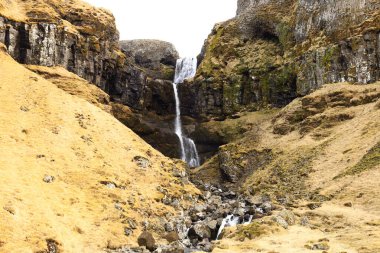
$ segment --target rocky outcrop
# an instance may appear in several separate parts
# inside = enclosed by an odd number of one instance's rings
[[[174,75],[175,60],[178,58],[178,54],[172,45],[164,42],[152,41],[132,42],[123,43],[127,54],[131,53],[133,57],[127,57],[119,48],[119,37],[112,14],[104,10],[95,8],[81,2],[72,2],[50,1],[49,3],[39,2],[33,5],[29,2],[17,1],[17,8],[26,10],[22,18],[7,10],[13,6],[5,6],[0,9],[0,43],[4,43],[10,55],[20,63],[45,66],[61,66],[65,68],[99,87],[110,95],[112,99],[129,106],[137,111],[153,110],[160,114],[174,112],[173,99],[167,91],[170,84],[167,80],[171,81]],[[140,46],[147,46],[147,51],[143,54],[136,49]]]
[[[167,42],[156,40],[142,40],[137,40],[121,41],[120,44],[122,50],[127,56],[132,58],[136,64],[144,68],[150,77],[157,79],[161,79],[173,81],[174,77],[175,69],[177,59],[179,59],[179,55],[173,44]]]
[[[379,61],[380,49],[379,45],[380,37],[380,3],[367,0],[356,1],[352,0],[326,1],[284,0],[279,1],[269,0],[239,0],[237,14],[234,19],[216,25],[206,42],[199,58],[200,63],[195,80],[184,88],[190,97],[196,97],[195,101],[183,99],[183,108],[193,108],[184,112],[192,116],[219,117],[230,116],[242,110],[256,110],[267,106],[282,107],[297,97],[306,95],[324,84],[345,81],[364,84],[376,82],[380,78]]]
[[[60,66],[79,76],[100,88],[107,93],[112,101],[128,106],[134,113],[130,120],[125,120],[130,114],[123,115],[124,110],[116,111],[123,106],[114,106],[112,111],[121,121],[138,133],[143,132],[142,136],[150,143],[167,155],[177,157],[176,153],[178,141],[175,135],[167,133],[169,128],[165,122],[161,125],[156,123],[151,127],[152,118],[156,119],[162,115],[166,116],[174,113],[175,109],[172,83],[176,61],[179,56],[173,45],[169,43],[155,40],[140,40],[120,42],[122,49],[120,49],[118,32],[115,25],[114,17],[107,11],[95,8],[79,1],[58,1],[54,0],[49,2],[41,1],[24,1],[0,2],[0,43],[4,43],[10,55],[19,62],[23,64],[44,66],[49,67]],[[74,87],[63,87],[70,90]],[[162,141],[168,139],[172,141]]]

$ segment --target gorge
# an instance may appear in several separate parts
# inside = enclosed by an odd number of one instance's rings
[[[380,164],[380,2],[370,0],[238,0],[236,17],[215,25],[197,58],[181,58],[174,45],[168,42],[146,39],[120,41],[114,18],[110,11],[92,6],[79,0],[0,0],[0,149],[0,252],[64,253],[69,252],[145,253],[149,252],[164,253],[204,252],[225,253],[255,252],[274,253],[315,252],[380,253],[380,201],[378,197]]]

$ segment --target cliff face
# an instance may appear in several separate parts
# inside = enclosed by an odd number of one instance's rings
[[[0,42],[5,44],[10,55],[20,63],[47,66],[61,66],[103,89],[114,99],[139,111],[152,110],[162,113],[173,112],[174,108],[168,100],[166,93],[159,88],[168,84],[156,79],[172,80],[175,63],[178,54],[172,46],[170,48],[162,63],[163,68],[153,70],[145,67],[143,62],[136,62],[134,57],[128,57],[120,50],[118,34],[112,14],[105,10],[92,7],[82,1],[11,1],[2,1],[0,7]],[[157,46],[158,42],[147,42],[146,45],[153,44]],[[165,50],[169,47],[164,47],[157,50]]]
[[[288,0],[275,1],[267,0],[239,0],[237,15],[234,19],[216,25],[206,42],[199,58],[201,62],[195,80],[184,88],[196,101],[185,99],[184,108],[193,108],[186,113],[193,115],[216,116],[229,116],[242,110],[255,110],[270,105],[278,107],[286,105],[296,97],[305,95],[327,83],[332,83],[344,81],[363,84],[372,83],[380,78],[379,64],[380,60],[380,2],[367,0],[355,1],[322,1]]]

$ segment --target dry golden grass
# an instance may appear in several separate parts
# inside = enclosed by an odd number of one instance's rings
[[[20,0],[0,0],[0,15],[12,20],[22,22],[45,22],[54,23],[66,27],[68,31],[75,33],[79,31],[85,32],[91,34],[95,34],[99,35],[104,32],[112,30],[116,30],[115,25],[114,18],[111,12],[102,8],[96,8],[81,0],[30,0],[26,1]]]
[[[41,76],[54,84],[59,88],[63,90],[72,95],[82,98],[107,112],[111,112],[110,98],[109,95],[99,88],[80,77],[68,71],[62,67],[48,67],[32,65],[26,65],[25,67]]]
[[[173,162],[156,151],[109,114],[81,98],[69,94],[59,89],[53,84],[15,62],[5,52],[0,52],[0,95],[2,103],[0,111],[0,194],[0,252],[34,252],[46,250],[46,240],[58,241],[61,252],[102,252],[107,245],[117,246],[136,243],[136,238],[141,230],[140,222],[147,219],[152,224],[158,224],[157,218],[169,213],[175,213],[174,209],[159,202],[163,195],[156,190],[157,186],[161,186],[168,190],[168,194],[180,198],[182,194],[187,193],[194,195],[199,192],[191,185],[181,183],[172,173],[174,166]],[[131,237],[125,237],[123,221],[128,218],[137,220],[138,228]],[[149,159],[150,163],[148,168],[141,168],[133,160],[137,155]],[[100,182],[112,182],[119,187],[111,190]],[[45,175],[52,176],[56,179],[50,184],[43,181]],[[115,208],[116,203],[119,209]]]

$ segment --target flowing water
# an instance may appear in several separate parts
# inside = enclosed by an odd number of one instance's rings
[[[225,227],[234,226],[238,225],[239,223],[239,217],[237,216],[232,215],[228,215],[227,217],[223,219],[222,223],[218,231],[216,239],[218,239],[220,235]]]
[[[175,132],[179,139],[180,143],[181,159],[189,164],[190,167],[196,167],[200,166],[200,161],[196,146],[193,140],[187,137],[183,134],[182,127],[180,105],[180,101],[178,93],[178,86],[186,80],[195,76],[196,70],[197,62],[196,58],[185,58],[177,60],[174,82],[173,83],[173,88],[175,96],[176,109],[175,128]]]

